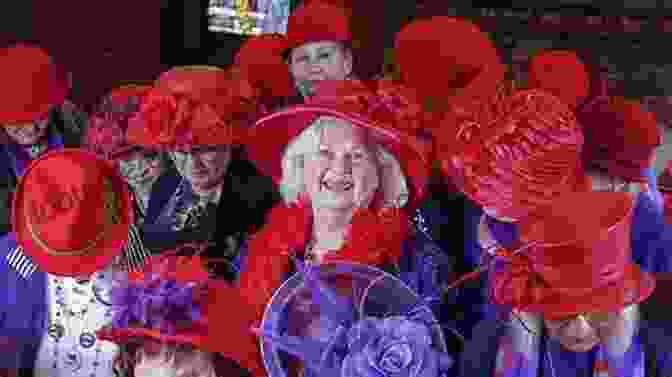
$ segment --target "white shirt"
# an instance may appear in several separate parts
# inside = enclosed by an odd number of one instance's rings
[[[35,365],[34,377],[114,377],[112,363],[118,352],[118,346],[110,342],[97,340],[93,346],[87,349],[81,346],[79,340],[80,335],[85,332],[95,335],[95,331],[104,325],[109,323],[111,316],[107,317],[104,315],[111,309],[96,299],[93,290],[93,286],[100,287],[108,291],[111,286],[111,272],[103,270],[101,278],[94,278],[86,284],[78,284],[74,278],[61,278],[48,274],[47,295],[49,314],[49,321],[59,318],[65,329],[64,335],[57,344],[47,332],[43,337]],[[57,285],[63,286],[65,304],[76,312],[80,312],[83,307],[87,307],[87,313],[72,317],[66,316],[64,312],[56,318],[56,311],[63,311],[56,303],[57,298],[56,291]],[[79,353],[81,361],[79,369],[74,370],[66,364],[65,360],[69,352]],[[101,348],[96,367],[94,363],[97,355],[96,348]],[[87,294],[74,294],[73,288]],[[54,352],[57,346],[59,356],[57,360]],[[56,283],[56,279],[62,279],[61,285]],[[54,370],[54,361],[57,361],[57,368]],[[88,302],[93,297],[96,303]]]

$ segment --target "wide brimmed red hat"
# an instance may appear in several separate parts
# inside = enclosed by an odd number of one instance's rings
[[[351,40],[350,20],[348,14],[345,9],[323,0],[312,0],[303,2],[291,13],[288,19],[287,30],[287,44],[285,48],[285,54],[290,50],[304,44],[313,42],[330,41],[346,43]]]
[[[406,84],[415,89],[424,97],[430,97],[441,100],[448,100],[453,106],[466,107],[473,102],[492,95],[505,77],[506,68],[501,62],[496,47],[487,34],[481,31],[477,25],[465,19],[443,16],[417,20],[407,25],[396,34],[394,56],[401,77]]]
[[[257,36],[252,36],[245,41],[236,54],[234,62],[235,66],[240,69],[242,74],[254,85],[261,88],[268,95],[275,97],[286,97],[292,94],[294,88],[288,65],[283,55],[288,45],[288,40],[284,35],[275,33],[276,34],[264,34]]]
[[[114,257],[121,254],[127,242],[129,225],[134,221],[133,202],[125,182],[114,165],[90,152],[78,149],[65,149],[48,153],[32,162],[22,177],[14,194],[12,220],[18,243],[43,271],[59,276],[78,276],[87,275],[105,268]]]
[[[409,101],[412,97],[401,94],[402,89],[385,80],[366,83],[354,80],[320,82],[314,95],[306,105],[292,107],[262,118],[250,129],[246,145],[249,158],[254,161],[262,172],[279,182],[282,177],[281,162],[287,145],[296,137],[320,117],[327,116],[343,119],[358,127],[366,128],[373,139],[388,150],[398,160],[404,173],[410,184],[410,202],[416,203],[424,194],[429,173],[430,161],[433,146],[431,140],[421,137],[417,131],[423,127],[424,114],[420,105]]]
[[[128,126],[128,120],[138,112],[143,98],[152,87],[148,85],[130,84],[120,87],[111,91],[105,98],[95,113],[90,116],[85,132],[83,144],[85,148],[107,159],[117,158],[137,147],[127,144],[126,137],[126,130]]]
[[[583,128],[586,142],[583,152],[583,164],[586,169],[599,169],[606,170],[610,175],[637,182],[647,182],[645,170],[650,167],[655,150],[662,142],[662,137],[654,114],[644,109],[639,102],[621,97],[606,97],[601,100],[593,102],[590,106],[583,108],[577,113],[577,117]]]
[[[557,197],[549,206],[537,210],[519,224],[520,237],[527,248],[517,253],[500,252],[505,258],[505,266],[499,271],[494,272],[491,288],[496,302],[523,311],[542,314],[545,318],[556,319],[583,313],[616,311],[628,305],[641,302],[650,296],[655,286],[655,280],[651,274],[644,272],[632,261],[630,243],[630,229],[635,202],[632,194],[609,192],[576,192]]]
[[[529,62],[528,75],[528,84],[529,88],[536,88],[545,90],[559,98],[573,109],[578,108],[586,99],[590,93],[590,77],[585,65],[573,51],[563,50],[545,50],[534,55]]]
[[[226,282],[217,282],[211,279],[203,259],[198,256],[182,256],[170,251],[158,256],[152,256],[141,272],[128,272],[128,280],[111,291],[113,314],[112,323],[96,331],[98,338],[120,344],[131,343],[141,343],[148,339],[162,343],[179,344],[188,344],[203,350],[217,352],[208,346],[209,324],[211,320],[209,313],[210,301],[217,298],[216,290],[221,286],[225,286]]]
[[[170,150],[184,150],[199,146],[213,146],[238,144],[244,136],[245,128],[252,123],[258,110],[258,91],[243,77],[215,67],[205,66],[178,67],[161,75],[152,88],[144,98],[139,113],[129,121],[127,133],[127,143],[148,148]]]
[[[496,212],[496,217],[518,221],[535,208],[552,202],[561,193],[587,188],[586,178],[581,169],[580,154],[583,143],[583,137],[572,110],[556,97],[546,92],[534,89],[521,91],[503,99],[497,106],[497,117],[490,125],[467,120],[457,124],[445,124],[437,134],[437,152],[443,171],[460,190],[485,209]]]
[[[43,118],[53,106],[59,105],[65,100],[68,90],[68,84],[64,73],[56,65],[46,51],[39,47],[25,44],[18,44],[13,46],[0,49],[0,80],[3,84],[3,94],[0,100],[0,124],[10,125],[31,122]]]

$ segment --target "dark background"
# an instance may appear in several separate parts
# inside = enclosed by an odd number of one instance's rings
[[[63,0],[55,2],[40,0],[0,1],[0,45],[17,40],[36,41],[48,49],[57,61],[74,75],[74,100],[86,106],[93,104],[109,89],[125,81],[151,80],[162,71],[174,65],[201,64],[228,65],[243,40],[240,36],[208,32],[207,27],[207,0],[117,0],[113,1]],[[508,64],[536,49],[525,45],[577,49],[588,62],[600,63],[622,82],[628,92],[645,94],[657,87],[672,87],[671,70],[672,54],[666,54],[668,34],[648,29],[638,33],[531,32],[524,22],[508,18],[483,26],[492,36],[501,49],[502,56]],[[394,33],[413,16],[444,15],[476,16],[480,11],[480,2],[460,0],[393,0],[328,0],[349,8],[351,12],[358,74],[365,78],[378,73],[382,67],[385,49],[391,47]],[[672,15],[672,0],[637,0],[609,1],[590,1],[534,2],[536,12],[555,9],[577,15],[635,15],[646,16],[666,14]],[[671,85],[659,85],[662,81]]]

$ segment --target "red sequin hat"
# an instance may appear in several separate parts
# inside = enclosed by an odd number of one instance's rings
[[[318,84],[315,96],[305,105],[291,107],[260,119],[249,131],[246,149],[249,157],[263,173],[280,182],[282,175],[281,161],[287,145],[321,116],[329,116],[343,119],[356,126],[365,128],[370,131],[372,137],[395,156],[411,186],[410,201],[416,203],[424,194],[428,178],[432,145],[431,141],[418,135],[417,130],[423,127],[424,114],[420,105],[411,101],[411,96],[400,93],[403,89],[386,80],[367,83],[355,80],[323,81]]]
[[[468,20],[444,16],[439,16],[426,19],[420,19],[409,24],[396,34],[394,57],[404,83],[417,90],[421,96],[448,100],[453,106],[464,107],[476,100],[492,95],[500,83],[504,80],[506,68],[501,62],[496,47],[487,34],[481,31],[478,26]]]
[[[127,143],[153,149],[176,150],[184,150],[199,146],[231,145],[239,143],[244,135],[245,129],[253,120],[258,110],[258,91],[243,77],[215,67],[205,66],[178,67],[162,74],[142,102],[140,112],[130,120],[127,132]]]
[[[549,205],[535,211],[519,224],[520,237],[527,248],[512,253],[502,249],[498,254],[504,257],[504,267],[493,272],[491,290],[496,302],[522,311],[542,314],[545,318],[556,319],[588,312],[605,312],[618,310],[628,305],[641,302],[650,296],[655,286],[655,280],[651,274],[642,271],[631,259],[630,230],[635,201],[631,194],[610,192],[576,192],[559,196]]]
[[[111,159],[119,157],[135,148],[126,142],[126,130],[128,126],[128,119],[133,116],[139,111],[142,100],[152,86],[131,84],[120,87],[111,91],[103,101],[95,113],[90,115],[84,138],[83,145],[88,149],[107,159]]]
[[[299,5],[289,16],[287,30],[287,43],[285,54],[290,50],[307,43],[324,41],[347,42],[351,41],[350,21],[347,12],[342,8],[323,0],[308,0]]]
[[[133,203],[126,184],[115,166],[91,153],[80,149],[64,149],[46,154],[30,163],[17,187],[13,201],[12,221],[18,243],[43,271],[59,276],[78,276],[87,275],[105,268],[114,257],[120,254],[128,239],[128,229],[134,218]]]
[[[620,97],[606,97],[594,102],[577,113],[577,117],[583,128],[586,142],[583,152],[583,162],[585,170],[594,168],[606,170],[610,175],[631,181],[646,182],[645,170],[651,166],[651,162],[656,148],[662,144],[662,137],[654,115],[648,111],[638,102]]]
[[[35,46],[24,44],[18,44],[13,46],[0,49],[0,82],[2,82],[4,94],[0,100],[0,124],[18,124],[30,122],[43,118],[53,106],[59,105],[65,100],[68,90],[68,84],[64,73],[59,69],[44,49]]]
[[[528,87],[545,90],[559,98],[573,109],[578,108],[588,97],[590,93],[590,77],[585,65],[573,51],[561,50],[547,50],[538,53],[532,57],[529,63],[528,74]]]
[[[539,90],[523,90],[504,98],[497,105],[494,121],[488,124],[469,121],[443,125],[437,133],[438,154],[443,171],[461,191],[483,207],[489,214],[512,221],[520,220],[535,208],[553,201],[561,193],[587,188],[587,182],[581,168],[580,154],[583,143],[583,135],[572,110],[554,96]]]

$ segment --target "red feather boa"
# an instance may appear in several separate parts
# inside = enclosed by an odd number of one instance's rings
[[[250,242],[244,269],[239,278],[238,294],[245,303],[245,308],[237,308],[233,310],[245,310],[245,314],[240,313],[236,316],[241,323],[232,323],[223,317],[221,322],[226,322],[227,330],[218,334],[227,334],[227,342],[231,348],[222,352],[226,356],[236,360],[256,377],[261,377],[265,374],[258,347],[258,339],[248,330],[253,326],[259,326],[266,306],[275,291],[283,282],[291,264],[290,254],[302,255],[311,236],[312,225],[311,221],[312,215],[310,207],[298,204],[280,205],[271,210],[267,224]],[[325,261],[334,261],[349,262],[378,266],[388,263],[397,263],[402,250],[402,244],[409,234],[410,222],[403,209],[386,208],[381,210],[358,209],[353,216],[343,247],[339,250],[325,255]],[[246,332],[239,337],[230,333],[236,329]]]

